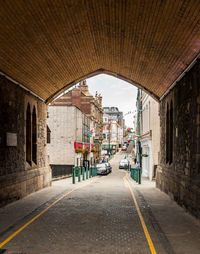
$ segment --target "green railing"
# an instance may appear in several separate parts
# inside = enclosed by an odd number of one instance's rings
[[[129,165],[125,165],[124,168],[125,170],[129,170],[130,172],[131,167],[130,163]]]
[[[131,168],[130,170],[130,174],[131,178],[137,182],[137,183],[141,184],[141,168]]]
[[[76,177],[79,183],[80,181],[81,183],[81,179],[83,181],[88,179],[89,178],[96,176],[97,176],[97,168],[95,167],[90,167],[89,170],[86,166],[86,168],[81,166],[77,167],[73,167],[72,170],[72,183],[75,184],[76,182]]]

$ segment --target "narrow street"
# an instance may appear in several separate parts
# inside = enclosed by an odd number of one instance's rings
[[[164,253],[171,254],[175,253],[186,254],[190,253],[195,254],[199,253],[200,247],[200,227],[199,222],[170,200],[168,196],[154,188],[154,183],[143,180],[141,187],[132,181],[124,170],[119,170],[118,165],[124,154],[117,154],[111,162],[113,169],[112,173],[107,176],[95,177],[86,181],[72,185],[71,178],[54,182],[52,187],[47,188],[30,195],[23,199],[0,209],[0,253],[11,254],[56,254],[103,253],[128,253],[133,254]],[[140,210],[137,210],[136,204],[138,204]],[[136,198],[136,203],[133,200],[134,195]],[[134,193],[132,197],[131,189]]]

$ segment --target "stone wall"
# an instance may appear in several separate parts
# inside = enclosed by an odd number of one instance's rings
[[[51,171],[47,161],[46,150],[46,121],[47,107],[45,103],[9,80],[2,76],[0,76],[0,117],[1,121],[0,128],[0,206],[4,205],[10,202],[21,198],[31,193],[51,184]],[[35,105],[37,114],[37,164],[33,163],[31,165],[26,162],[26,109],[28,102],[32,108]],[[17,136],[17,144],[13,146],[9,146],[7,139],[8,132]]]
[[[200,64],[198,61],[193,67],[177,84],[166,97],[162,100],[160,105],[161,141],[161,150],[160,163],[157,175],[157,187],[171,196],[176,202],[184,207],[194,215],[200,219]],[[173,105],[173,159],[171,164],[166,163],[166,116],[167,102],[169,105],[172,99]]]

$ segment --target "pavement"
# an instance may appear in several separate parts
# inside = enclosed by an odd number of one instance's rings
[[[142,184],[139,185],[129,178],[127,171],[118,169],[119,162],[125,155],[119,153],[111,161],[113,169],[112,173],[106,176],[97,176],[73,185],[70,178],[53,182],[52,186],[32,194],[21,200],[15,202],[0,209],[0,253],[11,254],[58,254],[100,253],[147,254],[152,253],[175,254],[200,254],[200,222],[196,219],[187,213],[166,195],[155,188],[155,182],[151,182],[146,179],[142,179]]]

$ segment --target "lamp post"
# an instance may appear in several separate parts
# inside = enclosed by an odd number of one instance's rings
[[[109,150],[108,154],[110,158],[110,137],[111,133],[110,129],[111,125],[110,118],[109,121],[109,125],[108,123],[109,131],[109,149],[108,152]]]

